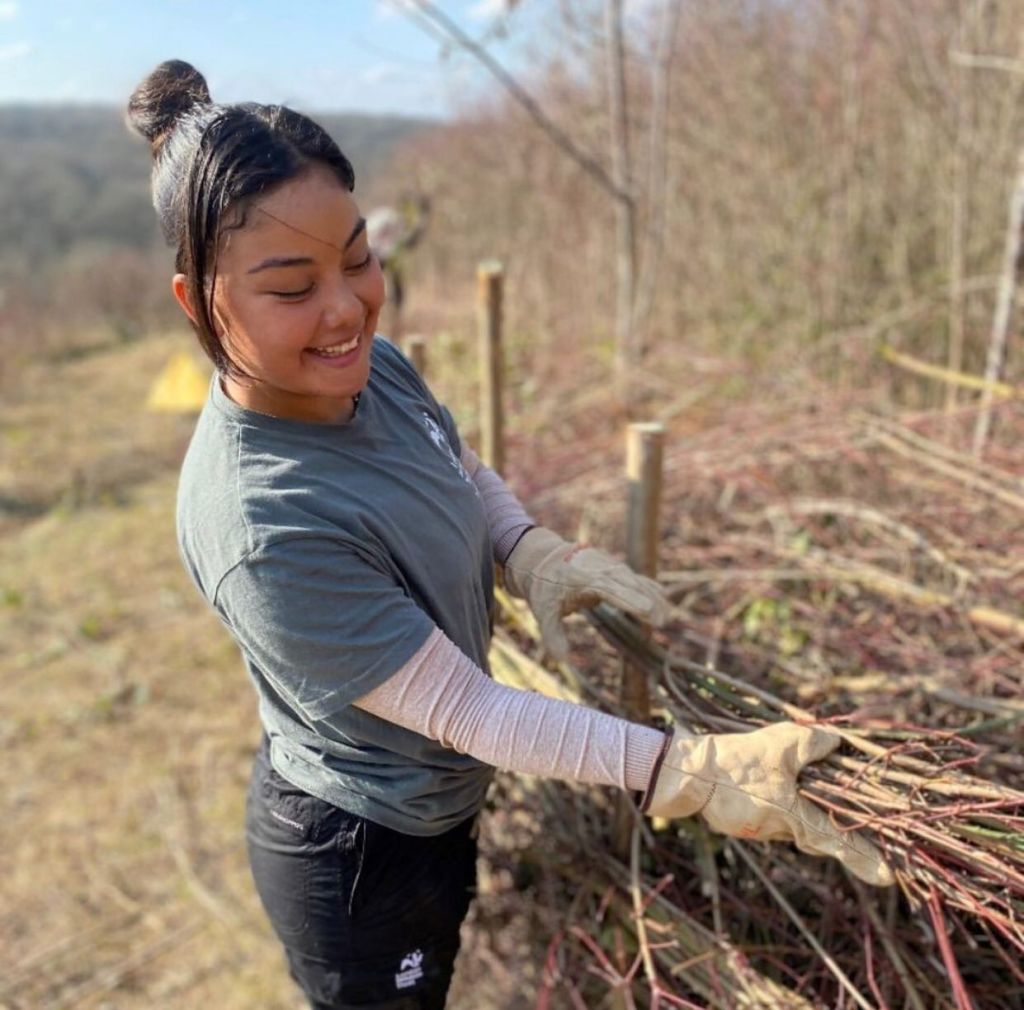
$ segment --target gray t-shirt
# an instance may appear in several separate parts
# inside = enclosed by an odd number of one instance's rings
[[[479,666],[486,671],[493,589],[491,545],[479,494],[460,461],[460,442],[451,416],[435,400],[412,366],[393,345],[379,336],[373,341],[370,378],[353,419],[343,424],[320,424],[273,417],[238,406],[225,395],[215,375],[183,465],[178,493],[177,522],[179,547],[191,576],[235,638],[259,695],[260,718],[271,740],[271,763],[284,778],[313,795],[391,828],[418,836],[441,833],[479,810],[492,773],[492,768],[350,705],[394,674],[438,627]]]

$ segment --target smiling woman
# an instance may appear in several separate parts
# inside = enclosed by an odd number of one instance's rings
[[[371,342],[384,298],[383,276],[367,244],[365,223],[352,196],[328,169],[313,166],[254,202],[243,226],[227,231],[218,254],[212,316],[217,336],[240,373],[225,376],[224,390],[238,404],[263,413],[300,420],[338,422],[352,417],[354,401],[369,379]],[[187,275],[178,272],[173,281],[174,296],[194,321]]]
[[[193,580],[235,638],[256,689],[264,733],[254,764],[245,822],[254,884],[313,1010],[441,1010],[475,883],[475,826],[494,767],[641,792],[659,815],[707,814],[718,828],[753,837],[792,838],[806,851],[834,855],[867,879],[882,882],[885,870],[870,846],[799,806],[793,788],[799,765],[827,753],[839,739],[814,727],[772,727],[772,736],[753,739],[688,738],[497,684],[487,674],[495,563],[504,565],[508,588],[531,607],[552,655],[568,654],[561,618],[602,600],[654,625],[665,621],[669,608],[658,586],[602,552],[535,526],[506,485],[463,444],[452,418],[396,347],[374,332],[384,293],[379,265],[370,253],[348,160],[317,123],[276,105],[213,105],[201,74],[176,60],[157,67],[129,100],[129,119],[152,143],[154,200],[165,234],[178,249],[173,291],[217,369],[184,462],[178,491],[177,530],[181,554]],[[769,765],[780,770],[755,792],[748,786]]]
[[[179,251],[172,291],[192,322],[202,345],[224,377],[225,390],[235,401],[254,410],[303,420],[340,421],[347,419],[368,376],[370,347],[384,293],[381,273],[367,246],[364,223],[353,197],[354,173],[348,160],[319,125],[291,109],[275,106],[220,106],[212,103],[204,78],[187,63],[169,60],[150,75],[131,96],[128,110],[131,124],[148,138],[154,155],[153,192],[164,235]]]

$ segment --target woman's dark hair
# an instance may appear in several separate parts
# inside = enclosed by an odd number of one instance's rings
[[[352,165],[324,129],[305,115],[282,106],[254,104],[220,105],[212,103],[205,78],[185,61],[171,60],[160,64],[134,91],[127,105],[127,123],[149,141],[154,161],[152,177],[153,201],[165,239],[176,248],[176,269],[187,278],[189,298],[196,312],[195,328],[201,345],[220,373],[242,374],[230,359],[216,332],[213,320],[213,295],[220,238],[224,231],[243,225],[248,203],[319,164],[328,168],[348,191],[355,187]]]

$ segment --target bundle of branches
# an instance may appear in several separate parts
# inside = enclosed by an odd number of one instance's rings
[[[1024,589],[1024,476],[957,453],[904,424],[868,416],[859,426],[838,424],[816,439],[787,428],[761,434],[759,443],[731,453],[709,437],[679,456],[667,479],[661,577],[684,613],[690,635],[702,637],[713,664],[727,651],[730,670],[746,678],[764,676],[765,667],[816,706],[837,696],[846,709],[870,696],[890,710],[899,701],[912,720],[961,728],[965,709],[996,717],[1014,716],[1012,701],[1021,698],[1024,627],[1018,604]],[[990,721],[978,730],[989,737],[1000,728]],[[1024,414],[1017,428],[1024,438]]]
[[[585,826],[566,834],[566,846],[587,849],[606,887],[613,881],[624,895],[623,928],[655,916],[651,955],[678,984],[716,1008],[756,1007],[1023,1008],[1024,892],[1024,758],[1021,753],[1024,624],[1018,604],[1024,587],[1024,472],[1017,447],[1024,434],[1024,410],[1006,409],[986,462],[954,447],[969,444],[970,412],[960,417],[967,440],[946,428],[950,418],[923,414],[894,420],[841,409],[819,398],[814,410],[767,416],[761,408],[731,410],[728,423],[672,441],[666,450],[659,576],[677,602],[679,621],[664,631],[661,650],[603,609],[593,617],[615,649],[601,661],[592,646],[576,654],[586,670],[563,667],[577,693],[616,711],[618,656],[644,668],[670,715],[702,731],[744,730],[777,719],[827,723],[843,734],[844,748],[801,778],[806,793],[846,826],[864,831],[878,842],[899,875],[900,888],[877,893],[844,878],[836,864],[801,857],[782,845],[758,847],[702,835],[698,826],[674,824],[659,832],[644,831],[639,874],[608,855],[601,796],[588,796],[575,813]],[[574,477],[531,470],[543,519],[564,529],[587,491],[580,535],[614,548],[624,521],[614,493],[621,486],[604,453],[581,454],[604,465]],[[577,968],[609,976],[581,939],[575,946]],[[786,995],[768,998],[765,981],[785,987]],[[572,796],[560,791],[553,803],[564,814]],[[732,970],[719,967],[723,950],[733,952]],[[739,963],[760,977],[747,987]],[[560,949],[571,972],[568,932]],[[643,894],[642,918],[628,892]]]
[[[977,757],[977,745],[959,744],[951,734],[884,725],[832,720],[856,742],[802,779],[808,795],[831,807],[847,826],[861,826],[886,848],[910,901],[901,900],[901,890],[875,891],[843,877],[837,863],[804,857],[785,845],[752,846],[710,834],[699,822],[671,822],[654,831],[638,820],[631,868],[623,865],[610,848],[608,793],[572,791],[555,783],[536,782],[532,804],[547,809],[537,846],[528,857],[569,886],[567,923],[549,954],[547,974],[568,990],[574,1006],[592,1005],[595,976],[619,992],[648,992],[651,1007],[680,1005],[669,996],[698,998],[717,1010],[857,1006],[861,1008],[1024,1010],[1016,951],[1024,934],[1013,921],[1020,908],[1021,794],[955,768],[936,776],[945,748],[962,746]],[[491,658],[495,674],[507,682],[577,701],[583,696],[617,711],[613,682],[619,656],[644,669],[673,718],[707,732],[748,729],[775,718],[814,722],[810,714],[725,675],[663,653],[617,613],[600,607],[591,617],[614,647],[586,676],[564,664],[559,678],[531,659],[533,632],[521,605],[498,594],[521,647],[499,631]],[[978,893],[996,902],[992,922],[976,918]],[[959,803],[948,795],[959,783],[983,798]],[[832,794],[838,782],[856,781],[841,803]],[[631,948],[607,923],[617,913],[617,930],[634,934]],[[877,762],[878,747],[894,751],[895,762]],[[999,864],[1009,867],[1005,891],[998,888]],[[943,878],[949,871],[964,879],[958,889]],[[972,881],[972,865],[983,863],[983,880]],[[928,767],[902,767],[904,754]],[[957,830],[968,828],[968,845],[958,845]],[[604,942],[605,958],[596,960],[595,946]],[[911,740],[924,754],[906,753]],[[889,821],[894,803],[900,819]],[[935,793],[919,786],[927,778]]]
[[[872,705],[912,723],[961,730],[1009,748],[1020,728],[1019,707],[1024,691],[1024,561],[1024,458],[1014,449],[1024,437],[1024,409],[1005,410],[997,443],[983,462],[950,446],[945,416],[908,416],[899,420],[837,409],[820,399],[814,412],[794,408],[782,419],[753,408],[733,411],[728,423],[666,444],[659,574],[684,619],[677,632],[692,645],[694,655],[820,711],[830,705],[841,711]],[[531,479],[547,486],[536,498],[546,524],[567,529],[578,516],[581,537],[611,548],[621,543],[623,483],[606,451],[579,454],[604,465],[576,477],[536,467]],[[970,412],[955,420],[969,430]]]
[[[973,1006],[947,931],[954,930],[973,952],[971,970],[976,972],[978,959],[999,958],[1012,985],[1024,985],[1024,971],[1020,966],[1024,950],[1024,792],[970,774],[985,752],[980,745],[950,732],[855,718],[831,719],[828,725],[842,735],[845,745],[831,757],[804,770],[804,793],[831,812],[841,826],[862,831],[882,848],[912,909],[928,916],[959,1007]],[[812,723],[816,717],[769,692],[667,652],[648,639],[634,624],[603,605],[592,612],[592,621],[602,634],[658,685],[665,704],[677,720],[705,733],[740,731],[784,719]]]

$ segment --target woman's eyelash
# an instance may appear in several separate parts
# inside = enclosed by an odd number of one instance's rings
[[[297,298],[309,294],[313,288],[312,284],[307,287],[298,291],[271,291],[269,294],[283,298]]]
[[[285,299],[298,299],[311,293],[315,285],[311,284],[304,289],[296,291],[273,291],[267,292],[271,295]],[[345,268],[351,272],[361,272],[369,267],[373,261],[373,252],[369,252],[364,260]]]

